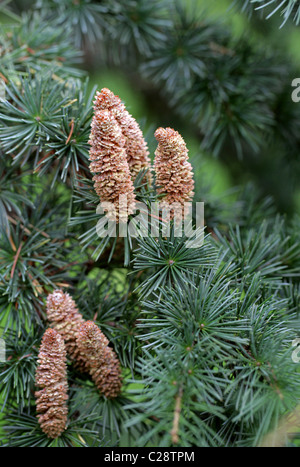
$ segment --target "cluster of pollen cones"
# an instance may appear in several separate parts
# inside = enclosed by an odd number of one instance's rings
[[[126,109],[120,98],[108,89],[104,88],[101,92],[97,92],[94,103],[94,111],[89,142],[90,146],[90,169],[93,174],[94,187],[102,202],[108,204],[107,216],[113,220],[120,221],[126,221],[129,215],[134,212],[136,200],[133,183],[141,170],[147,171],[147,181],[151,183],[150,161],[148,148],[139,125]],[[114,206],[113,210],[108,206]]]
[[[126,109],[120,98],[107,88],[103,88],[101,92],[97,92],[94,101],[94,110],[89,141],[90,147],[90,170],[93,174],[94,187],[106,212],[107,217],[118,222],[127,221],[129,215],[134,214],[136,203],[136,197],[134,189],[134,181],[141,170],[145,170],[145,179],[151,187],[152,180],[151,169],[148,147],[138,123]],[[194,184],[192,168],[188,160],[188,152],[184,140],[178,132],[170,128],[158,128],[154,134],[158,142],[158,147],[155,153],[154,168],[159,193],[165,206],[176,203],[182,211],[183,204],[192,200]]]
[[[60,290],[56,290],[47,297],[47,316],[50,326],[45,332],[40,346],[36,376],[36,402],[38,418],[41,428],[51,439],[60,436],[67,426],[68,408],[67,410],[68,388],[66,360],[68,356],[79,371],[88,372],[100,392],[108,398],[115,398],[120,394],[122,386],[121,368],[117,356],[109,345],[109,341],[94,322],[84,320],[71,296]],[[151,166],[148,148],[139,125],[126,109],[120,98],[106,87],[95,95],[94,110],[89,141],[90,147],[90,169],[93,174],[94,187],[103,206],[107,205],[106,215],[117,222],[127,221],[129,215],[134,214],[136,203],[136,195],[134,189],[134,182],[141,171],[145,174],[143,179],[150,187],[152,183]],[[157,192],[160,197],[162,208],[169,208],[169,214],[173,217],[178,209],[182,214],[184,203],[192,201],[194,185],[192,167],[188,159],[188,151],[181,135],[171,128],[158,128],[155,133],[158,145],[155,155],[154,164]]]
[[[99,391],[108,398],[115,398],[120,394],[122,386],[121,367],[118,359],[115,353],[109,345],[109,341],[96,324],[91,321],[85,321],[79,312],[74,301],[69,294],[60,290],[56,290],[47,296],[47,316],[50,326],[44,334],[39,351],[38,362],[36,373],[36,386],[40,389],[35,393],[38,420],[42,430],[48,437],[53,438],[60,436],[67,426],[67,407],[66,402],[68,398],[67,393],[68,389],[66,363],[67,354],[79,371],[89,373]]]

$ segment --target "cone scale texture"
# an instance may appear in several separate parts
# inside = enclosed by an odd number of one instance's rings
[[[114,398],[118,396],[121,390],[122,384],[121,370],[119,362],[115,353],[108,345],[109,341],[94,322],[90,321],[87,321],[82,324],[78,335],[77,342],[78,347],[89,363],[89,372],[99,391],[108,398]]]
[[[67,380],[66,357],[66,352],[63,339],[56,330],[48,328],[44,334],[41,344],[38,357],[38,364],[35,377],[36,386],[41,389],[35,392],[37,413],[37,417],[42,430],[49,438],[58,438],[66,428],[68,411],[66,402],[68,398],[67,392],[68,388]]]
[[[125,139],[125,144],[126,156],[133,182],[141,169],[148,169],[147,176],[148,181],[151,183],[151,164],[148,147],[141,130],[137,122],[131,114],[127,110],[120,98],[107,88],[103,88],[101,92],[97,92],[94,103],[94,108],[95,112],[103,110],[108,110],[118,123]]]
[[[53,293],[48,295],[46,309],[48,320],[52,328],[59,332],[65,342],[66,349],[68,354],[79,370],[83,372],[86,371],[86,362],[82,357],[77,347],[76,338],[81,325],[84,321],[83,316],[79,313],[75,302],[68,293],[65,293],[61,290],[57,289]]]
[[[122,221],[127,222],[128,215],[134,213],[135,203],[135,199],[134,188],[127,160],[125,146],[126,140],[122,133],[121,128],[112,114],[107,110],[97,110],[93,117],[89,142],[90,146],[90,169],[93,174],[94,188],[100,199],[101,203],[107,203],[107,208],[103,204],[107,217],[117,222]]]
[[[188,151],[185,142],[179,133],[171,128],[158,128],[155,133],[155,137],[158,142],[158,146],[155,152],[154,169],[155,169],[157,190],[160,195],[162,195],[161,205],[166,207],[176,203],[183,214],[184,203],[192,201],[194,193],[194,184],[192,167],[188,159]]]

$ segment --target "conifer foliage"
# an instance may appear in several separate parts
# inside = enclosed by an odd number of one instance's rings
[[[183,2],[131,0],[110,2],[37,0],[34,13],[7,9],[8,22],[0,27],[0,78],[5,86],[5,96],[0,102],[0,313],[1,339],[5,340],[5,357],[0,362],[0,438],[3,446],[66,447],[140,446],[187,447],[255,446],[298,406],[300,394],[299,364],[293,357],[299,325],[300,218],[295,212],[288,216],[278,211],[278,203],[251,184],[237,186],[230,199],[216,195],[199,170],[200,155],[194,156],[181,128],[183,116],[194,129],[204,147],[218,154],[229,152],[235,160],[258,150],[262,159],[273,136],[276,149],[266,172],[280,168],[288,153],[290,164],[286,173],[295,175],[299,169],[295,161],[299,140],[297,110],[284,105],[286,91],[280,79],[290,72],[283,62],[231,40],[223,27],[212,22],[196,20]],[[128,109],[125,101],[103,85],[91,86],[84,70],[92,52],[94,60],[100,50],[103,60],[133,74],[133,80],[151,93],[157,86],[167,105],[157,118],[162,121],[148,134]],[[189,232],[185,231],[183,220],[165,218],[162,209],[175,203],[182,213],[184,204],[205,201],[204,225],[198,225],[196,211],[192,209]],[[103,226],[115,219],[115,235],[100,235]],[[282,434],[282,444],[293,443]]]

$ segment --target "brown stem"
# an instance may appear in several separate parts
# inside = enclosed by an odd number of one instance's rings
[[[70,123],[70,128],[71,126],[70,132],[67,139],[65,144],[67,145],[69,142],[72,136],[74,129],[74,119],[72,119]]]
[[[181,386],[180,387],[178,393],[175,400],[175,405],[173,423],[172,429],[170,433],[172,438],[172,443],[174,444],[178,444],[179,440],[179,434],[178,436],[179,428],[179,424],[181,409],[181,405],[183,393],[183,390]]]
[[[13,278],[14,274],[14,273],[16,266],[21,250],[23,243],[21,242],[14,258],[13,267],[12,265],[11,274],[11,278]]]

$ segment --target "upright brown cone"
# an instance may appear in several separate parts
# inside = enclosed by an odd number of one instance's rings
[[[92,122],[89,143],[91,147],[90,152],[90,171],[95,174],[93,178],[96,193],[99,195],[101,203],[111,203],[113,209],[109,209],[109,204],[107,204],[107,217],[118,222],[121,220],[127,221],[127,217],[134,212],[135,204],[135,198],[134,189],[126,156],[125,144],[126,140],[122,133],[121,128],[112,114],[107,110],[97,110],[94,115]]]
[[[51,326],[61,335],[65,342],[67,352],[79,370],[86,371],[86,362],[82,357],[77,347],[76,338],[81,325],[84,321],[83,316],[79,313],[75,302],[68,293],[65,293],[59,289],[48,295],[47,300],[47,305],[46,309],[47,313],[47,317]]]
[[[120,364],[115,353],[108,345],[109,341],[93,321],[87,321],[81,325],[77,340],[77,344],[83,356],[85,357],[89,364],[89,371],[92,378],[100,392],[104,394],[108,398],[113,398],[117,397],[121,390],[122,384],[121,371]]]
[[[122,133],[125,138],[125,146],[127,158],[132,179],[134,180],[141,169],[148,169],[147,176],[148,181],[151,183],[151,160],[150,162],[148,147],[141,130],[137,122],[131,114],[127,110],[120,98],[107,88],[103,88],[101,92],[97,92],[94,103],[95,112],[102,110],[108,110],[114,117],[120,126]]]
[[[158,146],[155,155],[154,165],[156,176],[156,184],[158,187],[158,193],[163,195],[161,204],[167,206],[177,202],[181,210],[183,212],[184,203],[192,200],[194,194],[193,190],[194,186],[192,167],[188,159],[188,151],[185,142],[178,132],[171,128],[158,128],[154,134],[158,142]]]
[[[37,387],[42,388],[35,392],[37,413],[38,420],[42,430],[49,438],[57,438],[65,430],[67,422],[67,414],[68,412],[66,402],[68,398],[67,392],[68,388],[67,380],[66,357],[66,352],[63,339],[59,333],[53,329],[47,329],[42,339],[38,357],[38,364],[35,377],[35,382]]]

